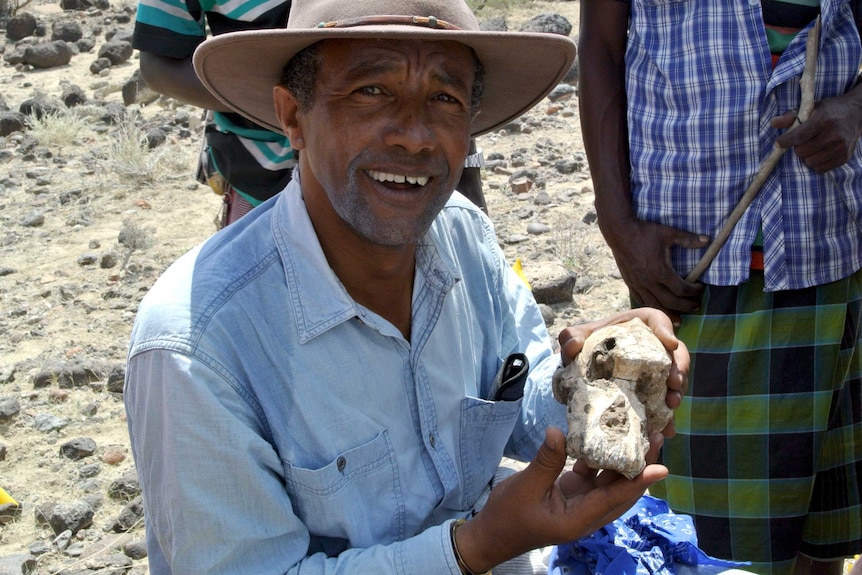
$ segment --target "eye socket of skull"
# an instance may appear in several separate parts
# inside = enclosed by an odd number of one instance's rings
[[[588,367],[587,379],[591,381],[597,379],[612,379],[614,370],[614,356],[613,352],[617,345],[616,337],[609,337],[604,340],[594,347]]]

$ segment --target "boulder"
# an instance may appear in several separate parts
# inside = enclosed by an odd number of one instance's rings
[[[22,39],[35,34],[37,27],[37,18],[32,14],[27,12],[23,12],[10,17],[6,24],[6,37],[11,41],[16,42]]]
[[[64,21],[53,23],[52,28],[51,40],[60,40],[71,43],[75,43],[83,38],[83,29],[80,23],[75,21]]]
[[[68,64],[71,60],[73,55],[73,51],[69,44],[61,40],[55,40],[57,41],[43,42],[26,47],[24,51],[24,61],[35,68],[44,69],[59,67]]]
[[[112,39],[102,45],[98,52],[98,57],[107,59],[115,66],[123,63],[129,60],[133,53],[133,49],[131,43],[123,40]]]

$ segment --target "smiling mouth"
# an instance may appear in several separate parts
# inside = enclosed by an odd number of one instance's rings
[[[372,170],[366,170],[367,175],[375,180],[383,183],[387,183],[389,182],[401,184],[405,183],[420,186],[425,186],[429,180],[429,177],[419,176],[408,176],[400,174],[396,174]]]

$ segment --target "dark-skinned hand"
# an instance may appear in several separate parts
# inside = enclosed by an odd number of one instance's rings
[[[503,562],[536,548],[567,542],[587,535],[618,518],[640,498],[648,487],[667,476],[667,468],[655,463],[662,440],[661,433],[651,436],[651,447],[646,458],[649,465],[636,477],[630,480],[618,473],[610,471],[597,472],[579,461],[568,471],[561,473],[566,463],[565,436],[560,429],[548,428],[544,442],[535,458],[525,469],[514,474],[494,487],[486,504],[476,516],[456,531],[457,545],[467,566],[474,572],[484,572]]]
[[[601,320],[569,327],[562,330],[558,337],[563,365],[568,365],[580,352],[587,337],[598,328],[623,322],[638,317],[649,327],[666,348],[671,356],[672,362],[671,370],[668,377],[666,403],[672,409],[676,409],[680,404],[687,388],[690,358],[686,345],[676,337],[669,316],[659,310],[651,308],[638,308],[609,316]],[[675,433],[673,419],[662,432],[665,437],[672,437]]]
[[[797,127],[785,133],[775,141],[780,147],[792,149],[808,167],[818,173],[823,173],[845,164],[853,155],[862,130],[862,99],[858,88],[841,96],[823,99],[816,104],[809,118]],[[770,122],[774,128],[783,129],[789,128],[796,118],[796,112],[792,111],[775,118]]]
[[[612,234],[603,226],[603,232],[612,250],[619,270],[634,299],[641,305],[661,309],[669,315],[674,323],[679,323],[679,313],[691,313],[699,308],[703,285],[696,282],[688,282],[675,271],[671,263],[671,247],[678,246],[692,249],[707,247],[710,238],[650,222],[632,219]]]

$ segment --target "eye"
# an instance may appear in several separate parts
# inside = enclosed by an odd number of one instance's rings
[[[383,90],[378,86],[370,85],[372,86],[363,86],[356,90],[356,92],[363,95],[367,95],[371,96],[376,95],[383,95]]]
[[[449,92],[440,92],[432,98],[435,101],[439,102],[448,107],[455,107],[461,110],[467,110],[469,107],[466,96]]]
[[[460,100],[454,96],[450,94],[445,93],[441,93],[434,97],[441,101],[449,103],[460,103]]]

